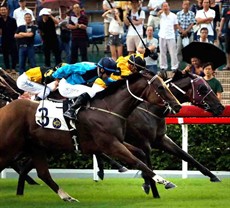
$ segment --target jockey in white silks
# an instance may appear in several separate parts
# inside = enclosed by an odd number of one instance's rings
[[[90,98],[94,97],[96,93],[105,89],[107,85],[111,82],[110,75],[113,73],[120,74],[120,70],[117,68],[116,63],[113,59],[108,57],[103,57],[97,64],[90,62],[84,62],[73,64],[68,64],[56,70],[51,76],[47,77],[47,82],[50,82],[54,80],[60,80],[58,89],[60,93],[63,97],[71,98],[72,99],[78,97],[76,100],[63,115],[71,119],[76,119],[76,115],[75,112],[80,106],[85,105]],[[92,83],[93,83],[92,88],[86,85]]]

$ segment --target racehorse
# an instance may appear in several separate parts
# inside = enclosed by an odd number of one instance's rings
[[[127,121],[127,126],[126,130],[125,141],[143,150],[146,156],[148,167],[153,170],[151,163],[150,156],[152,148],[164,150],[166,152],[176,156],[194,166],[204,175],[210,177],[210,181],[215,182],[221,181],[219,179],[190,155],[184,151],[166,135],[166,127],[165,118],[168,112],[165,107],[142,103],[132,112]],[[213,113],[213,115],[219,115],[223,112],[224,108],[221,104],[218,99],[209,86],[202,78],[190,73],[183,74],[179,71],[177,71],[171,80],[168,81],[170,90],[177,98],[182,103],[189,102]],[[158,198],[160,197],[154,181],[143,173],[143,177],[145,181],[143,188],[146,193],[149,193],[150,187],[154,196],[152,197]],[[102,180],[104,176],[103,167],[103,163],[100,158],[100,155],[97,155],[99,170],[98,175]]]
[[[218,181],[218,179],[206,168],[200,164],[194,159],[179,147],[171,140],[167,137],[166,132],[166,126],[164,117],[168,114],[163,107],[159,108],[155,106],[147,106],[146,104],[142,104],[129,116],[127,123],[127,129],[126,140],[138,147],[142,148],[147,156],[149,168],[151,165],[149,156],[152,148],[164,149],[167,152],[173,154],[182,159],[192,164],[205,175],[209,176],[211,179],[211,181]],[[179,71],[177,71],[169,83],[169,88],[180,101],[181,102],[189,102],[211,112],[215,115],[218,115],[222,113],[223,107],[212,91],[210,91],[210,88],[205,81],[201,78],[196,76],[189,73],[183,74]],[[18,194],[23,194],[23,178],[21,174],[19,182],[18,189],[19,190]],[[99,162],[99,176],[103,179],[103,164]],[[151,188],[155,198],[159,197],[157,190],[154,191],[154,186],[155,185],[151,184]],[[149,190],[149,183],[146,182],[144,185],[144,189],[148,194]],[[141,124],[136,121],[141,121]],[[27,168],[28,172],[31,170]]]
[[[78,113],[78,119],[75,123],[78,133],[80,147],[83,153],[94,154],[104,153],[128,164],[144,172],[155,181],[160,184],[164,184],[166,189],[175,187],[174,184],[155,174],[152,170],[147,167],[145,163],[133,155],[136,154],[142,157],[142,151],[124,142],[124,137],[126,121],[131,112],[135,109],[140,102],[145,101],[152,104],[169,105],[175,112],[179,112],[181,107],[179,103],[168,89],[159,76],[148,73],[137,73],[127,77],[126,79],[115,82],[105,90],[97,95],[90,102],[90,106]],[[46,151],[74,151],[74,147],[70,132],[66,131],[59,131],[52,129],[47,129],[37,125],[34,117],[38,104],[27,100],[16,100],[0,109],[1,116],[0,119],[0,132],[7,132],[3,135],[2,133],[0,139],[0,171],[2,171],[13,158],[18,154],[23,151],[27,152],[32,159],[38,175],[54,192],[58,194],[60,198],[66,201],[77,201],[61,189],[53,180],[50,175],[46,158]],[[48,114],[44,114],[44,119],[48,121]]]

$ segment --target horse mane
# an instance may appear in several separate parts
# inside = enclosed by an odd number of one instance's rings
[[[192,73],[186,72],[184,75],[181,71],[177,70],[176,69],[176,73],[175,71],[173,78],[172,76],[172,82],[174,82],[183,78],[188,77],[190,77],[188,76]]]
[[[130,83],[132,83],[141,78],[143,76],[139,73],[135,73],[133,74],[132,74],[128,76],[124,76],[122,77],[123,79],[113,82],[110,84],[109,85],[106,89],[102,91],[97,93],[94,98],[97,99],[102,99],[107,96],[113,94],[126,83],[126,80],[129,80]]]

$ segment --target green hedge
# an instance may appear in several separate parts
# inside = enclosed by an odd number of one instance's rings
[[[221,171],[222,170],[226,171],[230,171],[230,125],[189,125],[188,130],[189,128],[189,140],[189,146],[188,150],[191,155],[198,161],[209,169]],[[74,153],[70,154],[63,154],[56,157],[52,157],[49,159],[50,167],[53,168],[69,168],[88,169],[92,169],[92,156],[88,155],[83,155],[80,153]],[[181,170],[181,160],[160,150],[153,150],[151,159],[155,170]],[[180,146],[182,138],[180,125],[167,125],[167,135]],[[107,164],[106,164],[105,168],[114,168]],[[190,170],[195,170],[194,167],[189,167]]]

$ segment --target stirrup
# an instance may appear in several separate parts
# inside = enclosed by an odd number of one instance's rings
[[[77,119],[76,116],[75,110],[74,109],[72,114],[70,111],[70,110],[68,110],[63,114],[64,116],[65,117],[75,120]],[[71,110],[71,111],[72,111],[73,110]]]

